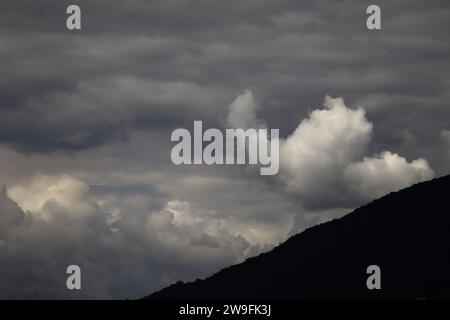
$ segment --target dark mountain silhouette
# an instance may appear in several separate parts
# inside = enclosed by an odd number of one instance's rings
[[[385,196],[355,210],[342,218],[313,227],[291,238],[271,251],[249,259],[242,263],[226,268],[206,279],[188,283],[179,282],[143,299],[283,299],[336,298],[450,298],[450,175],[416,185]],[[367,277],[366,268],[373,263],[381,268],[381,290],[368,290],[366,286]]]

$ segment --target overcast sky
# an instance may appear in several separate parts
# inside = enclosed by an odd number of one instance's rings
[[[178,0],[76,1],[82,11],[82,31],[66,30],[66,8],[72,1],[3,1],[0,6],[0,217],[0,298],[138,298],[178,280],[194,280],[268,249],[305,228],[348,212],[353,208],[395,190],[450,172],[450,45],[449,38],[450,4],[446,1],[377,1],[382,10],[382,30],[370,31],[365,27],[368,1],[317,1],[257,0],[199,1]],[[203,120],[203,127],[226,128],[241,125],[235,115],[245,115],[246,125],[280,129],[280,172],[274,176],[260,176],[252,166],[173,166],[170,157],[170,133],[176,128],[192,128],[194,120]],[[82,291],[66,290],[66,266],[77,263],[82,269]]]

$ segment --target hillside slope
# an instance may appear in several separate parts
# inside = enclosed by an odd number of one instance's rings
[[[392,193],[355,210],[342,218],[311,228],[293,237],[269,252],[247,260],[243,263],[226,268],[206,279],[188,283],[177,283],[143,299],[265,299],[352,298],[450,298],[450,175],[438,179],[418,184],[398,192]],[[366,286],[366,267],[373,264],[381,267],[381,290],[368,290]]]

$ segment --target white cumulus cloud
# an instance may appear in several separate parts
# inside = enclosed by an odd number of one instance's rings
[[[423,159],[419,159],[409,162],[404,158],[394,153],[388,151],[384,151],[379,155],[372,157],[365,157],[362,161],[351,164],[344,169],[343,178],[348,187],[365,199],[379,197],[390,191],[396,191],[417,182],[428,180],[432,178],[434,174],[427,161]]]
[[[245,92],[237,97],[228,107],[229,111],[227,118],[227,126],[231,128],[240,128],[244,129],[253,128],[258,128],[263,122],[257,117],[256,113],[259,107],[254,98],[253,93],[249,90],[245,90]]]
[[[344,205],[349,206],[376,198],[393,191],[409,186],[414,183],[432,178],[434,174],[426,159],[417,159],[410,162],[398,154],[388,151],[383,151],[378,155],[368,156],[367,151],[373,135],[373,124],[367,119],[365,110],[361,107],[353,108],[346,107],[343,98],[334,98],[326,96],[323,107],[312,111],[308,117],[300,122],[296,129],[284,139],[280,139],[280,172],[277,177],[288,192],[298,195],[303,204],[312,208],[330,208]],[[263,124],[256,115],[257,107],[251,92],[247,90],[231,104],[228,123],[235,127],[249,127]]]
[[[345,166],[362,156],[369,142],[372,131],[372,124],[366,119],[364,110],[360,108],[353,110],[345,106],[343,99],[326,97],[323,109],[314,110],[307,119],[303,120],[293,132],[280,144],[280,159],[281,167],[280,178],[289,191],[297,193],[307,198],[324,198],[327,194],[334,193],[333,189],[339,184],[339,174]]]

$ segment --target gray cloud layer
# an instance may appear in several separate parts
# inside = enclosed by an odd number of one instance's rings
[[[193,279],[268,248],[305,227],[342,214],[365,201],[432,176],[450,172],[450,134],[449,87],[450,47],[448,39],[450,8],[448,1],[378,1],[382,9],[382,31],[370,32],[365,27],[367,1],[207,1],[191,0],[145,1],[78,1],[83,13],[83,31],[71,33],[65,29],[65,9],[69,2],[18,0],[0,5],[0,59],[2,74],[0,81],[0,183],[5,184],[0,199],[0,273],[8,277],[0,286],[0,297],[125,298],[143,295],[178,279]],[[170,132],[177,127],[192,128],[192,120],[203,120],[204,126],[222,128],[231,122],[266,122],[268,127],[279,128],[283,140],[280,176],[270,179],[261,178],[249,167],[176,167],[170,163]],[[320,107],[326,95],[345,98],[345,107],[340,114],[344,124],[357,117],[353,130],[333,131],[324,108]],[[82,265],[86,289],[79,293],[65,291],[65,266],[73,263]],[[230,114],[230,104],[246,90],[252,93],[251,106]],[[317,153],[312,160],[295,151],[298,146]],[[312,128],[324,126],[323,137]],[[340,136],[335,141],[327,140],[327,135]],[[312,179],[317,188],[307,188]],[[358,115],[358,106],[366,112]]]

